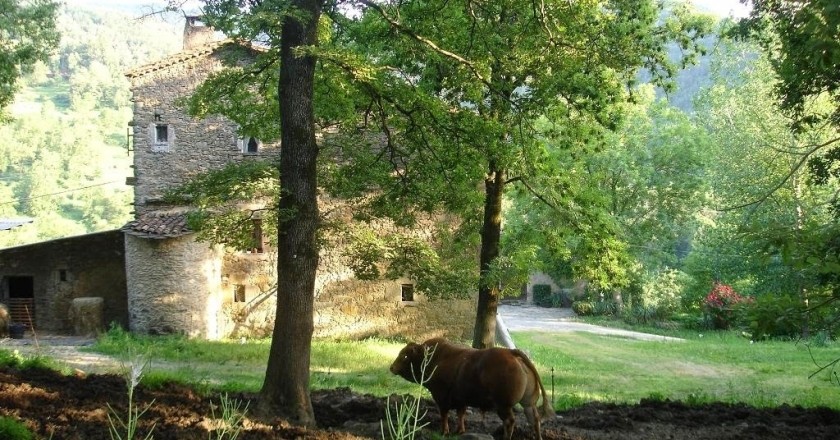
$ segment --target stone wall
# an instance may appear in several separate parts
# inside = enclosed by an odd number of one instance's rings
[[[316,281],[314,325],[314,338],[360,339],[368,337],[380,337],[410,340],[422,340],[436,336],[444,336],[456,339],[471,339],[475,315],[475,298],[448,300],[430,300],[419,293],[413,302],[402,302],[401,285],[412,281],[407,279],[375,281],[362,281],[355,279],[340,257],[340,250],[335,247],[323,250]],[[225,259],[221,297],[225,334],[230,337],[269,337],[273,328],[276,306],[276,294],[272,289],[277,257],[270,252],[265,254],[229,254]],[[244,286],[246,299],[240,303],[234,300],[235,286]]]
[[[121,231],[107,231],[0,250],[0,302],[9,302],[9,277],[32,277],[34,312],[32,317],[36,330],[72,333],[72,324],[69,320],[69,312],[73,299],[83,297],[102,297],[104,302],[103,311],[107,324],[114,322],[124,326],[128,324],[127,311],[123,235]]]
[[[192,337],[215,339],[222,337],[220,320],[222,303],[218,295],[221,279],[221,250],[206,243],[196,242],[192,235],[166,239],[151,239],[125,234],[126,264],[126,279],[130,331],[151,334],[182,334]]]
[[[227,45],[210,51],[211,45],[204,50],[179,55],[179,62],[161,64],[155,69],[148,68],[142,73],[130,74],[134,106],[132,123],[133,127],[134,173],[133,177],[135,210],[137,215],[158,208],[165,191],[183,183],[191,176],[251,157],[277,156],[279,150],[276,145],[263,144],[258,155],[241,153],[241,143],[236,124],[220,116],[209,116],[203,119],[192,118],[179,108],[178,100],[188,97],[210,73],[222,67],[221,59],[232,50],[241,50]],[[155,124],[166,125],[170,139],[167,145],[157,145],[155,141]]]

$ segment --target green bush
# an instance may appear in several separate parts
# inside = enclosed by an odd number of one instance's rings
[[[749,331],[755,341],[771,338],[797,338],[801,333],[805,315],[805,307],[799,299],[791,296],[764,295],[757,298],[753,304],[744,310],[744,318]]]
[[[551,286],[546,284],[535,284],[533,287],[533,300],[534,304],[543,307],[555,307],[555,302],[553,298],[551,290]]]
[[[662,321],[666,319],[670,315],[670,311],[661,307],[640,305],[636,305],[632,307],[628,307],[623,310],[622,317],[625,322],[635,325],[642,324],[649,324]]]
[[[684,288],[688,283],[691,277],[680,271],[672,269],[666,269],[662,271],[654,273],[647,273],[643,276],[637,297],[635,302],[649,310],[655,310],[660,314],[665,314],[665,317],[677,311],[680,307],[681,297]]]
[[[32,432],[21,422],[10,417],[0,417],[0,439],[9,440],[29,440],[34,438]]]
[[[617,314],[619,310],[619,305],[614,301],[608,300],[603,301],[599,301],[594,304],[594,314],[598,316],[613,316]]]
[[[595,304],[591,301],[584,300],[580,300],[572,303],[572,309],[577,315],[582,316],[589,316],[594,314],[595,310]]]

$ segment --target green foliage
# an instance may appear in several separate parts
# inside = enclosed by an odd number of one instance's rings
[[[756,46],[745,43],[722,42],[712,64],[714,82],[697,100],[698,118],[707,127],[714,157],[706,171],[717,212],[704,214],[699,223],[692,253],[686,260],[684,270],[693,277],[683,298],[687,309],[697,310],[711,282],[721,279],[730,280],[731,286],[745,295],[760,298],[766,295],[794,297],[810,291],[818,295],[835,287],[836,269],[833,246],[836,230],[829,207],[835,198],[836,181],[823,186],[817,185],[802,166],[808,158],[822,155],[824,147],[838,138],[836,127],[803,125],[797,130],[790,130],[796,123],[789,113],[779,110],[775,86],[782,80],[772,64],[760,56]],[[821,114],[832,108],[829,102],[820,99],[809,102],[808,113]]]
[[[746,308],[744,317],[749,331],[753,340],[762,340],[770,338],[796,338],[800,336],[807,319],[806,308],[802,301],[797,298],[786,296],[764,295],[757,298],[753,304]]]
[[[356,277],[363,280],[394,279],[408,277],[415,281],[417,291],[433,298],[467,297],[475,288],[475,279],[469,259],[447,259],[443,253],[430,242],[417,236],[416,232],[397,230],[387,233],[385,228],[375,228],[364,225],[344,226],[343,236],[347,244],[342,253]]]
[[[131,157],[126,154],[126,126],[131,116],[127,70],[181,48],[181,33],[162,23],[100,11],[94,12],[70,6],[57,9],[56,29],[62,36],[57,53],[44,62],[38,62],[32,74],[22,76],[22,86],[9,109],[13,120],[0,126],[0,136],[16,141],[0,144],[0,215],[9,217],[32,216],[38,219],[31,224],[0,235],[0,247],[22,244],[117,228],[129,221],[132,199],[131,187],[125,185],[125,177],[130,174]],[[31,4],[46,4],[41,0]]]
[[[533,300],[534,304],[543,307],[556,307],[555,301],[553,297],[550,285],[544,284],[534,284],[533,287]]]
[[[752,11],[749,19],[743,20],[739,29],[741,35],[747,35],[759,41],[780,80],[776,88],[783,109],[789,110],[801,120],[795,125],[816,124],[826,119],[835,125],[840,126],[840,75],[837,70],[840,60],[840,43],[835,32],[840,26],[840,10],[833,0],[813,0],[798,2],[793,5],[788,2],[779,0],[754,0],[752,4]],[[828,95],[835,109],[821,116],[810,113],[809,104],[822,95]]]
[[[29,1],[9,0],[1,0],[0,5],[0,39],[4,42],[0,48],[0,123],[5,119],[5,109],[14,99],[14,95],[17,88],[17,82],[21,75],[30,72],[37,61],[46,61],[48,56],[59,42],[59,35],[56,31],[56,16],[59,4],[50,0],[33,0]]]
[[[7,416],[0,416],[0,438],[7,440],[29,440],[35,438],[33,434],[25,424],[18,420]]]
[[[636,304],[634,304],[629,307],[625,307],[622,311],[622,319],[626,322],[633,325],[649,325],[654,323],[661,322],[668,318],[670,315],[665,309],[655,306]]]
[[[216,244],[223,244],[232,248],[244,250],[256,247],[254,232],[254,220],[260,221],[264,239],[276,247],[278,215],[286,215],[277,209],[276,202],[279,198],[279,173],[276,165],[268,161],[251,160],[230,163],[222,168],[209,171],[195,176],[183,185],[168,190],[165,198],[172,203],[188,204],[195,209],[188,216],[189,227],[197,232],[198,238]]]
[[[590,316],[595,314],[595,302],[588,300],[579,300],[572,303],[572,309],[577,315],[582,316]]]
[[[676,312],[680,309],[682,297],[685,287],[690,281],[690,277],[683,272],[678,270],[666,268],[665,270],[653,273],[647,272],[642,275],[639,284],[640,289],[627,298],[628,302],[632,304],[634,313],[641,313],[641,316],[647,316],[658,319],[664,318]]]

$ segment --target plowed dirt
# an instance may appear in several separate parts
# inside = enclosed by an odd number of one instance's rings
[[[557,417],[543,422],[542,437],[546,440],[573,439],[824,439],[840,439],[840,412],[827,409],[808,409],[787,406],[771,409],[759,409],[738,405],[717,404],[693,406],[667,401],[643,401],[636,405],[591,404],[571,411],[559,413]],[[0,368],[0,415],[19,418],[41,438],[90,440],[109,439],[108,405],[125,415],[127,401],[126,384],[121,376],[111,375],[65,376],[50,370],[29,369],[24,371]],[[365,438],[380,439],[380,420],[384,417],[385,399],[357,394],[348,389],[312,392],[313,407],[319,426],[313,429],[298,428],[280,420],[265,422],[247,420],[239,439],[339,440]],[[156,440],[207,440],[214,425],[211,415],[218,413],[219,396],[205,396],[181,385],[169,384],[154,390],[139,386],[135,391],[136,405],[150,408],[140,419],[140,434],[152,431]],[[502,437],[501,422],[494,413],[469,412],[466,428],[471,432],[491,435],[497,439]],[[440,425],[440,419],[431,402],[426,402],[428,427],[419,438],[434,438]],[[514,438],[531,439],[536,438],[519,413],[519,418]],[[229,397],[248,402],[257,396],[242,394]]]

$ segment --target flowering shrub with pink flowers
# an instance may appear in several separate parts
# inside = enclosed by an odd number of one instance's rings
[[[716,329],[729,329],[735,321],[739,311],[743,306],[752,302],[752,298],[740,295],[730,286],[719,282],[715,282],[712,289],[703,300],[702,307],[704,311],[710,319],[712,327]]]

